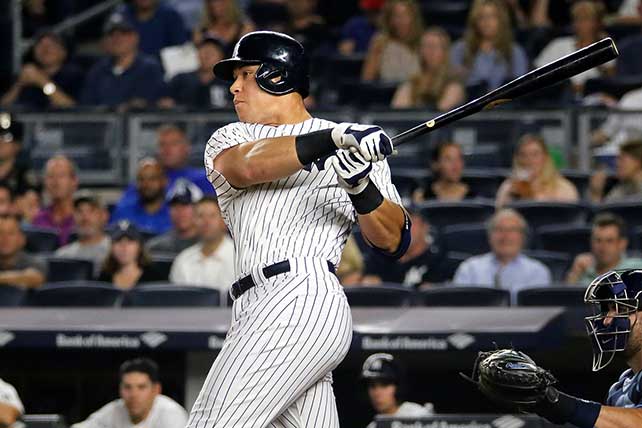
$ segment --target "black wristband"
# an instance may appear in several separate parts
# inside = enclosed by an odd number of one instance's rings
[[[580,428],[593,428],[600,412],[601,405],[598,403],[577,398],[556,390],[555,388],[549,387],[546,394],[546,398],[534,409],[535,413],[547,419],[552,422],[560,425],[568,422]]]
[[[374,183],[370,181],[363,191],[357,194],[352,194],[348,193],[354,207],[358,214],[363,215],[367,214],[373,211],[383,203],[384,199],[382,195]]]
[[[303,165],[307,165],[319,159],[332,154],[338,149],[332,138],[332,128],[301,135],[295,137],[295,148],[299,162]]]

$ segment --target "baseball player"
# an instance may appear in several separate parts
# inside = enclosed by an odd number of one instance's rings
[[[361,378],[366,382],[371,403],[377,414],[400,417],[409,417],[418,418],[430,416],[434,413],[432,403],[428,403],[424,406],[414,402],[404,401],[405,378],[403,368],[390,353],[377,353],[369,356],[365,361],[362,368]],[[377,424],[373,420],[367,428],[374,428]]]
[[[359,223],[364,238],[375,249],[392,257],[401,257],[409,243],[409,221],[395,187],[391,184],[389,168],[385,159],[393,150],[391,140],[379,127],[343,123],[339,124],[313,117],[306,111],[303,101],[309,90],[307,62],[302,45],[287,35],[268,31],[247,33],[235,46],[233,57],[219,62],[214,68],[215,75],[230,82],[239,121],[216,130],[206,145],[205,161],[208,176],[217,192],[222,214],[235,243],[235,271],[238,278],[229,291],[233,301],[232,322],[223,346],[192,409],[188,428],[251,427],[338,427],[338,417],[331,385],[331,372],[342,360],[350,347],[352,332],[351,314],[344,293],[334,273],[343,247],[355,221]]]

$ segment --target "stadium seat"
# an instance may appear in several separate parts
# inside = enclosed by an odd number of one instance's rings
[[[470,189],[476,193],[479,197],[483,197],[491,199],[495,198],[498,189],[505,178],[504,174],[497,172],[486,170],[465,170],[462,175],[462,181],[469,185]],[[466,166],[474,166],[467,163]]]
[[[159,272],[163,279],[169,280],[169,276],[171,268],[175,255],[153,253],[151,259],[151,263],[154,269]]]
[[[457,269],[462,262],[471,257],[471,253],[464,253],[452,251],[448,251],[441,264],[440,269],[444,277],[451,279],[454,275]]]
[[[23,289],[16,286],[4,285],[0,285],[0,307],[7,307],[20,306],[25,301],[26,291]]]
[[[361,306],[372,307],[408,306],[412,303],[413,291],[401,286],[383,285],[377,286],[357,286],[344,288],[350,306],[355,307]]]
[[[474,255],[482,254],[490,251],[486,226],[484,223],[475,223],[471,224],[465,224],[446,226],[442,229],[439,235],[439,243],[443,251],[452,252],[466,253]]]
[[[555,286],[546,286],[523,289],[517,292],[517,306],[565,306],[569,307],[576,306],[584,306],[584,295],[587,288],[582,286],[560,285]]]
[[[502,167],[500,148],[495,144],[485,144],[483,145],[475,146],[471,151],[467,151],[463,154],[464,162],[467,168],[498,168]],[[488,196],[494,198],[495,194]]]
[[[616,76],[612,77],[603,77],[591,78],[586,81],[584,87],[584,96],[596,93],[605,93],[619,99],[626,93],[639,88],[642,87],[642,77],[638,76]]]
[[[495,208],[493,203],[475,200],[464,200],[466,201],[454,202],[426,201],[417,207],[430,224],[437,228],[441,228],[450,225],[470,223],[482,223],[486,221],[493,215]]]
[[[634,229],[642,225],[642,203],[636,201],[636,202],[605,203],[604,203],[594,207],[594,213],[609,212],[619,215],[624,219],[631,230],[636,230]]]
[[[395,168],[391,170],[391,179],[399,193],[403,197],[410,197],[414,191],[425,183],[430,175],[425,169],[407,168]]]
[[[564,169],[560,171],[562,175],[574,184],[579,194],[581,199],[583,199],[586,197],[590,179],[590,175],[589,173],[576,170]]]
[[[70,281],[68,282],[62,282],[45,284],[42,288],[35,290],[29,300],[30,305],[41,306],[66,307],[79,306],[102,307],[114,306],[119,303],[123,294],[122,290],[114,287],[111,283],[96,281]]]
[[[506,290],[480,286],[467,286],[447,285],[440,288],[435,288],[418,291],[418,299],[423,306],[458,306],[462,307],[485,306],[508,306],[510,302],[510,292]]]
[[[59,237],[57,232],[52,229],[27,225],[21,227],[26,238],[26,243],[25,250],[32,253],[51,252],[55,251],[59,245]]]
[[[550,225],[537,228],[535,239],[535,244],[537,249],[541,250],[565,253],[573,256],[581,253],[590,251],[591,226],[587,225]]]
[[[50,282],[68,281],[81,280],[90,280],[93,276],[94,265],[92,261],[79,259],[56,257],[51,257],[47,259],[48,265],[48,270],[47,281]]]
[[[523,252],[527,256],[535,259],[541,262],[548,267],[551,272],[552,277],[554,281],[561,281],[565,276],[572,263],[572,259],[570,255],[563,253],[539,250],[528,250]]]
[[[534,230],[542,226],[556,224],[582,224],[586,219],[588,210],[584,205],[572,203],[552,202],[519,201],[508,204],[507,207],[515,209],[523,215],[528,223],[529,227]]]
[[[201,306],[220,306],[220,291],[215,289],[204,287],[188,286],[165,283],[149,283],[134,287],[126,295],[123,301],[123,306],[173,307],[190,306],[188,307]]]

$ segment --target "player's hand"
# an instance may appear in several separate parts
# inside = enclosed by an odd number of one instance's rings
[[[379,126],[371,125],[362,125],[351,123],[342,123],[333,128],[331,135],[336,146],[340,149],[348,149],[354,152],[359,152],[364,159],[369,162],[374,162],[383,160],[393,153],[393,145],[391,140]]]
[[[363,156],[358,152],[353,153],[348,150],[338,150],[335,155],[330,158],[333,167],[337,175],[337,180],[340,186],[345,189],[348,193],[355,195],[360,193],[365,189],[369,182],[369,174],[372,169],[372,163],[365,160]]]

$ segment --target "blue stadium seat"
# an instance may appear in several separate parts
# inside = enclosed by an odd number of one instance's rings
[[[539,227],[536,232],[535,242],[536,248],[541,250],[565,253],[573,256],[581,253],[590,251],[591,226],[587,225],[550,225]]]
[[[120,302],[123,294],[122,290],[114,287],[111,283],[95,281],[70,281],[68,282],[62,282],[45,284],[42,288],[35,290],[29,299],[29,303],[36,306],[69,307],[78,306],[101,307],[105,307],[114,306]]]
[[[134,287],[126,295],[123,301],[123,306],[174,307],[178,307],[187,306],[191,307],[198,306],[220,306],[220,291],[215,289],[204,287],[188,286],[165,283],[149,283]]]
[[[581,224],[585,222],[588,211],[587,207],[581,204],[572,203],[552,202],[519,201],[508,204],[508,207],[515,209],[523,215],[528,223],[529,227],[534,230],[542,226],[556,224]]]
[[[568,254],[541,250],[525,250],[524,254],[541,262],[548,267],[551,272],[552,277],[554,281],[562,281],[571,265],[572,261],[572,257]]]
[[[442,272],[444,277],[451,279],[454,275],[457,269],[462,262],[471,257],[471,253],[464,253],[452,251],[448,251],[441,264],[440,269]]]
[[[383,285],[377,286],[357,286],[344,288],[350,306],[355,307],[359,306],[380,307],[386,307],[407,306],[412,303],[413,291],[399,286]]]
[[[47,259],[48,265],[48,270],[47,281],[50,282],[68,281],[81,280],[90,280],[93,276],[94,265],[92,261],[79,259],[56,257],[50,257]]]
[[[154,269],[161,274],[164,280],[169,280],[169,276],[171,268],[175,255],[168,255],[170,254],[163,255],[157,254],[153,254],[151,258],[151,263]]]
[[[493,214],[495,210],[494,203],[475,200],[464,200],[466,201],[454,202],[426,201],[417,207],[430,224],[436,228],[440,228],[451,225],[470,223],[482,223],[488,220]]]
[[[517,306],[564,306],[571,307],[584,306],[584,295],[587,288],[583,286],[559,285],[555,286],[546,286],[529,288],[517,291]]]
[[[8,307],[19,306],[24,303],[26,295],[26,291],[23,289],[16,286],[4,285],[0,285],[0,307]]]
[[[642,226],[642,203],[638,201],[634,202],[608,203],[604,203],[594,207],[594,213],[609,212],[619,215],[624,219],[631,230],[633,230],[637,227]]]
[[[55,251],[59,245],[59,237],[57,232],[52,229],[33,226],[29,225],[26,225],[21,227],[26,238],[26,243],[25,250],[32,253],[49,252]]]
[[[474,223],[472,224],[465,224],[446,226],[440,231],[439,238],[440,245],[444,251],[466,253],[474,255],[482,254],[490,251],[486,226],[484,223]]]
[[[475,192],[479,196],[494,199],[498,189],[505,178],[505,175],[499,172],[487,170],[472,170],[466,169],[462,175],[462,181],[469,185],[470,189]],[[467,163],[467,167],[472,166]]]
[[[411,197],[413,192],[425,182],[426,182],[430,174],[425,168],[418,169],[414,168],[391,168],[391,179],[398,191],[402,197]]]
[[[510,292],[507,290],[493,288],[482,286],[468,286],[446,285],[439,288],[426,289],[418,291],[418,299],[423,306],[456,306],[463,307],[486,306],[508,306],[510,303]]]
[[[498,168],[502,167],[502,159],[499,146],[495,144],[485,144],[473,147],[472,151],[466,151],[463,156],[466,167],[471,168]],[[488,196],[494,198],[496,194],[493,194]]]

